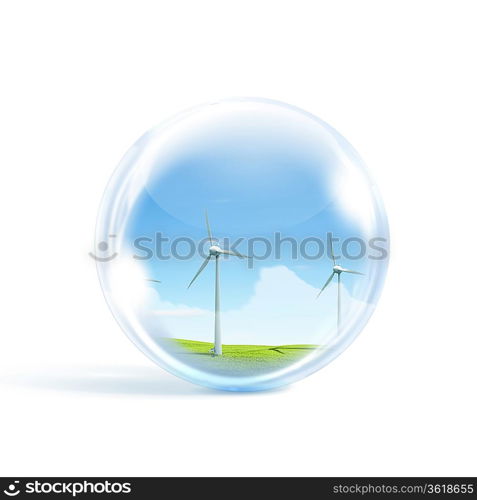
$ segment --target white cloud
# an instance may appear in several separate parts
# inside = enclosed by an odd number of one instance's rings
[[[157,316],[183,317],[194,316],[199,316],[207,314],[207,311],[200,309],[194,309],[189,308],[185,309],[179,309],[153,310],[152,313]]]
[[[295,344],[324,344],[336,335],[337,296],[337,284],[332,282],[317,301],[317,289],[300,279],[295,273],[284,265],[262,269],[252,297],[242,308],[222,312],[222,335],[224,344],[257,344],[272,345]],[[153,335],[213,342],[214,312],[172,303],[162,300],[157,289],[150,289],[147,300],[142,305],[138,313],[145,328]],[[342,291],[342,324],[359,310],[368,305],[350,297],[344,285]]]

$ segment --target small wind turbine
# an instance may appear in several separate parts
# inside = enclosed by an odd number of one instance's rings
[[[217,356],[222,354],[221,330],[220,321],[220,286],[219,259],[220,255],[224,254],[236,256],[240,258],[249,258],[249,257],[233,251],[221,249],[218,245],[214,244],[207,213],[207,210],[205,213],[205,217],[209,241],[211,245],[209,249],[209,255],[207,256],[197,272],[187,287],[189,288],[204,269],[212,258],[215,258],[216,267],[215,278],[215,316],[214,339],[214,348],[210,350]]]
[[[347,273],[360,275],[364,275],[363,273],[356,271],[344,268],[336,264],[336,258],[334,254],[333,247],[333,243],[331,237],[328,243],[330,243],[331,255],[333,263],[332,273],[323,286],[317,296],[317,300],[322,293],[332,280],[336,273],[338,282],[337,297],[337,336],[340,332],[341,314],[341,273]]]

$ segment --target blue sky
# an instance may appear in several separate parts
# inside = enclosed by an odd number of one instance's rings
[[[141,236],[153,238],[156,231],[170,239],[186,237],[198,242],[207,236],[204,214],[207,209],[214,237],[230,239],[260,237],[273,241],[275,233],[294,238],[299,242],[308,237],[317,237],[326,242],[327,231],[342,239],[358,236],[364,240],[379,234],[367,180],[355,166],[356,159],[352,150],[344,150],[342,141],[332,130],[306,115],[296,113],[293,109],[259,105],[253,109],[238,106],[230,113],[219,106],[211,108],[208,113],[194,113],[172,126],[164,140],[162,131],[150,134],[146,146],[155,150],[144,163],[140,186],[134,189],[135,195],[129,209],[124,235],[128,245]],[[300,280],[318,290],[331,272],[331,262],[326,256],[319,261],[302,258],[292,259],[289,245],[283,243],[281,259],[254,260],[253,269],[248,269],[246,261],[234,258],[225,259],[221,266],[222,308],[224,312],[240,309],[250,301],[264,269],[284,265]],[[203,258],[196,256],[188,260],[160,260],[156,258],[141,263],[147,275],[162,281],[157,290],[162,302],[212,311],[214,296],[214,265],[210,264],[188,291],[187,286],[200,265]],[[343,282],[351,296],[359,300],[361,292],[367,288],[366,278],[347,275]],[[374,264],[367,259],[347,261],[341,258],[340,265],[365,272]],[[242,243],[237,250],[247,254],[247,243]],[[255,248],[260,254],[264,244],[257,244]],[[312,254],[317,249],[311,243],[308,249]],[[186,244],[178,247],[183,253],[188,250]],[[349,204],[357,193],[355,206]]]

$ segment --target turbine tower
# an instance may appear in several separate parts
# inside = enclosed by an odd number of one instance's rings
[[[347,273],[360,275],[364,275],[363,273],[356,271],[344,268],[336,264],[336,258],[334,254],[333,247],[333,243],[330,237],[329,242],[333,264],[332,273],[327,280],[324,285],[321,289],[316,298],[318,299],[327,286],[329,285],[335,275],[337,275],[337,281],[338,285],[337,290],[337,337],[340,333],[341,313],[341,273]]]
[[[189,289],[190,287],[199,275],[205,268],[211,259],[215,258],[215,316],[214,339],[214,348],[211,350],[215,356],[222,355],[221,327],[220,322],[220,280],[219,257],[224,254],[231,255],[241,258],[249,258],[249,257],[233,251],[221,249],[219,245],[214,244],[207,213],[207,210],[205,213],[205,218],[210,246],[208,255],[191,281],[188,286]]]

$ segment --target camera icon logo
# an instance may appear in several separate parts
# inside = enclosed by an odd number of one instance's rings
[[[114,259],[118,254],[115,252],[111,254],[107,255],[106,252],[109,250],[110,246],[108,242],[106,241],[100,241],[97,246],[97,248],[101,253],[103,255],[97,255],[96,253],[90,252],[89,255],[95,260],[101,262],[108,262]],[[115,238],[116,236],[115,234],[111,234],[108,238]]]
[[[19,481],[17,480],[12,483],[3,491],[5,495],[12,497],[13,497],[19,494],[20,492],[19,486]]]

